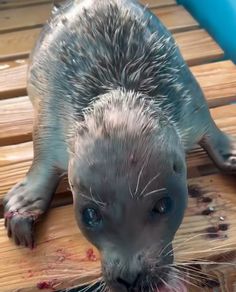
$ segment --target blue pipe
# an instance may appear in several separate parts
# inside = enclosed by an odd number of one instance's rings
[[[208,31],[225,52],[225,57],[231,59],[236,64],[236,0],[177,0],[178,3],[183,5],[201,25],[204,28]]]

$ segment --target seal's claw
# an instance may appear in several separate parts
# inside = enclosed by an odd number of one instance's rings
[[[48,203],[42,196],[38,196],[36,191],[32,189],[31,184],[23,182],[16,185],[7,195],[4,199],[4,208],[5,226],[7,230],[8,237],[13,239],[17,245],[21,245],[33,248],[34,244],[34,226],[37,221],[47,208]]]
[[[32,248],[34,247],[34,226],[37,218],[36,216],[32,216],[32,213],[28,214],[26,212],[22,213],[21,214],[18,210],[17,212],[11,212],[12,216],[10,218],[9,213],[5,218],[7,226],[8,236],[13,238],[14,242],[15,241],[16,245],[21,245]]]

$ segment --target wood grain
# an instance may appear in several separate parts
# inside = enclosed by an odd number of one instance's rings
[[[221,59],[224,54],[222,50],[219,46],[205,30],[201,29],[197,30],[179,33],[173,34],[176,41],[179,46],[184,58],[187,62],[189,66],[197,65]]]
[[[36,5],[44,3],[52,3],[52,1],[48,0],[5,0],[0,0],[0,10],[16,8],[25,6]],[[139,2],[150,7],[160,7],[172,5],[173,5],[177,3],[173,0],[143,0]],[[55,1],[53,2],[61,2],[59,1],[53,0]]]
[[[57,285],[57,289],[67,288],[76,284],[81,284],[89,280],[96,279],[100,274],[100,265],[99,261],[88,261],[86,257],[86,250],[92,246],[84,239],[75,223],[72,206],[71,205],[51,210],[48,214],[44,221],[37,226],[37,235],[36,237],[37,247],[31,251],[25,248],[17,247],[7,238],[3,225],[3,220],[0,221],[0,246],[1,260],[0,267],[1,291],[5,292],[9,292],[21,287],[21,292],[30,292],[37,291],[36,286],[39,281],[54,281]],[[176,261],[180,262],[200,258],[207,258],[210,252],[212,256],[216,255],[220,252],[230,252],[236,248],[236,240],[235,236],[236,226],[236,202],[235,191],[236,183],[233,178],[217,175],[213,175],[190,180],[188,184],[200,186],[201,191],[204,195],[212,198],[216,211],[211,219],[207,216],[202,215],[199,213],[207,207],[193,198],[189,198],[189,205],[182,225],[177,234],[175,242],[176,250]],[[225,215],[225,222],[230,224],[228,232],[222,233],[222,237],[214,240],[202,235],[207,227],[218,224],[219,216]],[[20,268],[15,272],[16,266]],[[58,218],[63,218],[63,220],[58,220]],[[99,256],[95,249],[95,254]],[[227,238],[223,237],[227,234]]]
[[[176,1],[174,0],[142,0],[138,2],[142,3],[144,5],[148,5],[148,7],[153,8],[166,6],[175,5],[176,3]]]
[[[29,28],[38,27],[45,23],[49,16],[52,5],[45,3],[47,4],[43,4],[35,6],[29,6],[21,8],[11,9],[1,10],[0,13],[0,33]]]
[[[0,122],[0,145],[16,144],[22,141],[28,141],[32,139],[32,131],[33,111],[31,103],[29,101],[28,97],[22,97],[18,99],[9,99],[1,101],[0,112],[1,119]]]
[[[44,3],[52,3],[52,1],[48,0],[0,0],[0,10],[11,9],[15,9],[15,8],[27,6],[32,5],[36,5]]]
[[[226,61],[222,62],[219,62],[203,65],[191,67],[191,70],[203,89],[206,96],[208,100],[209,106],[219,106],[227,103],[236,101],[236,66],[230,61]]]
[[[196,21],[182,6],[178,5],[179,6],[173,6],[160,8],[158,9],[156,8],[152,9],[152,10],[168,28],[171,32],[178,32],[190,30],[195,29],[199,27],[199,25]]]
[[[3,147],[0,147],[0,182],[1,180],[0,189],[0,204],[3,197],[9,190],[11,187],[22,179],[30,167],[33,155],[32,146],[32,142],[28,142],[15,145],[11,145]],[[229,134],[236,136],[236,105],[226,106],[212,109],[211,113],[217,125],[224,131]],[[197,170],[202,167],[202,168],[209,165],[214,165],[210,159],[202,149],[198,147],[194,150],[188,155],[187,160],[189,175],[190,176],[193,169]],[[61,195],[65,193],[68,188],[68,184],[65,178],[61,183],[56,193]],[[199,170],[196,176],[202,175],[200,170]],[[61,199],[59,196],[58,198],[59,202]]]
[[[21,61],[18,64],[16,59],[16,61],[10,62],[0,65],[0,100],[5,99],[11,97],[21,96],[26,95],[26,90],[27,70],[27,60],[19,60],[17,61]],[[1,65],[4,69],[1,69]]]
[[[0,34],[0,61],[13,60],[11,59],[27,58],[37,39],[41,30],[41,28],[35,29],[25,30],[12,32],[8,33]]]
[[[28,28],[39,27],[43,25],[49,17],[52,5],[45,3],[47,4],[36,5],[13,9],[0,10],[0,32],[8,32],[16,30],[20,30]],[[172,32],[190,30],[199,27],[198,23],[194,20],[190,14],[181,6],[170,6],[166,7],[154,8],[153,11],[160,19]]]

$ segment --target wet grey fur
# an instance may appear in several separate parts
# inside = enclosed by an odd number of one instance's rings
[[[193,132],[194,113],[198,111],[208,111],[199,87],[182,58],[172,36],[152,14],[149,10],[144,9],[133,1],[97,1],[95,8],[81,13],[78,8],[77,16],[72,6],[77,5],[76,1],[67,4],[64,8],[54,12],[56,15],[50,24],[40,47],[33,56],[33,61],[30,70],[30,83],[29,92],[32,85],[39,96],[46,95],[51,97],[49,102],[53,103],[53,98],[58,100],[54,105],[64,109],[56,111],[58,113],[62,112],[66,119],[73,115],[72,121],[83,119],[83,111],[99,98],[99,96],[113,90],[119,89],[141,93],[143,100],[150,101],[157,110],[164,110],[166,118],[175,126],[184,141],[185,148],[190,148],[199,138],[203,134],[193,135],[188,132]],[[191,92],[198,94],[198,98],[192,99]],[[64,96],[61,101],[58,96]],[[68,111],[66,118],[64,110]],[[191,115],[192,123],[188,121]],[[47,39],[54,39],[49,41],[49,46]],[[203,129],[207,125],[202,124]],[[63,33],[66,28],[67,34]]]

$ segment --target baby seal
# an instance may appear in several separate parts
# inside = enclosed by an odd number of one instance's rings
[[[68,171],[68,177],[73,195],[76,220],[86,238],[99,249],[101,254],[103,275],[106,282],[111,291],[170,291],[168,286],[181,287],[181,283],[174,282],[171,267],[173,260],[172,242],[175,234],[181,223],[187,204],[188,193],[187,188],[185,153],[198,143],[202,146],[220,169],[229,172],[236,171],[236,142],[217,128],[211,117],[203,93],[183,59],[170,33],[152,13],[134,0],[87,0],[81,1],[71,0],[54,9],[51,20],[44,28],[32,54],[28,74],[28,92],[35,109],[34,136],[34,157],[32,165],[24,180],[15,186],[7,195],[4,201],[6,226],[8,233],[17,244],[33,247],[34,224],[48,209],[54,192],[63,173]]]

